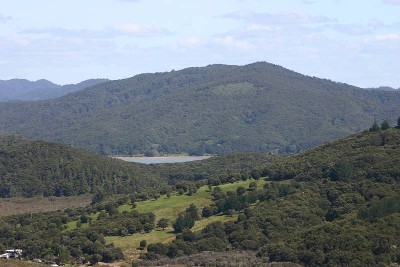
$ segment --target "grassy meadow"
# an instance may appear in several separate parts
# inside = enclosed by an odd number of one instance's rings
[[[149,200],[138,202],[136,208],[140,213],[149,212],[153,212],[156,216],[156,222],[161,218],[168,218],[171,225],[178,216],[178,214],[182,212],[192,204],[195,204],[200,212],[202,207],[210,205],[212,203],[211,196],[211,192],[207,186],[201,186],[196,193],[191,196],[175,194],[168,198],[168,197],[164,195],[155,200]],[[147,244],[161,242],[166,243],[175,239],[172,226],[170,226],[164,230],[160,229],[156,229],[149,233],[141,233],[123,237],[117,236],[106,237],[107,243],[112,243],[126,252],[132,249],[138,248],[141,240],[146,240]],[[219,221],[224,222],[231,220],[235,220],[237,216],[219,216],[215,216],[197,221],[191,231],[198,231],[202,229],[208,224]],[[240,181],[230,184],[218,185],[222,190],[226,192],[231,190],[235,190],[241,186],[248,188],[249,184],[256,180],[249,180],[245,181]],[[133,210],[130,204],[126,204],[119,207],[120,212]],[[262,179],[256,182],[258,187],[262,187],[266,182]]]

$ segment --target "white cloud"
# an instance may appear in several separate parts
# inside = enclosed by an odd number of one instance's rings
[[[371,34],[380,29],[386,28],[389,27],[382,22],[377,20],[370,20],[368,24],[334,24],[326,26],[324,27],[333,29],[341,33],[347,34],[350,35],[364,35]]]
[[[214,40],[213,40],[215,44],[220,45],[226,47],[238,49],[243,50],[249,50],[253,48],[253,45],[249,42],[238,39],[237,39],[233,36],[229,35],[225,35],[227,36],[215,37]]]
[[[171,34],[171,32],[164,28],[158,26],[150,25],[138,24],[132,23],[128,23],[126,24],[122,24],[114,26],[114,30],[119,33],[128,35],[141,36],[154,36],[167,35]]]
[[[142,37],[163,36],[171,34],[171,32],[164,28],[156,26],[139,24],[119,24],[121,25],[116,25],[112,28],[106,29],[102,31],[87,30],[83,29],[76,30],[66,29],[58,27],[40,28],[33,28],[24,30],[20,32],[20,34],[29,35],[33,37],[39,37],[43,35],[50,37],[61,38],[68,38],[91,39],[105,39],[114,38],[120,36]]]
[[[82,30],[76,30],[66,29],[59,27],[50,27],[46,28],[34,28],[26,29],[20,32],[19,34],[28,35],[34,38],[39,38],[43,36],[59,38],[72,38],[95,39],[99,39],[109,37],[109,32],[104,31]]]
[[[400,40],[400,34],[388,34],[384,35],[378,35],[374,38],[379,41],[394,40]]]
[[[11,17],[7,17],[0,14],[0,23],[6,23],[9,19],[10,21]]]
[[[391,5],[400,5],[400,0],[384,0],[383,3]]]
[[[196,36],[193,36],[186,39],[180,40],[173,45],[172,44],[172,49],[173,51],[178,53],[182,53],[186,52],[191,49],[200,47],[201,46],[205,45],[205,41],[200,37]]]
[[[222,16],[223,17],[232,19],[243,20],[249,23],[264,24],[280,25],[301,24],[314,24],[331,22],[335,21],[325,16],[313,16],[303,12],[290,12],[277,14],[265,13],[257,13],[250,11],[239,11],[237,12],[229,13]]]
[[[192,37],[179,41],[179,45],[187,47],[195,47],[200,45],[204,42],[203,41],[200,37],[193,36],[195,37]]]

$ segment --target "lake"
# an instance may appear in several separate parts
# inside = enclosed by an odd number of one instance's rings
[[[115,158],[130,162],[133,162],[145,164],[152,164],[171,163],[178,163],[194,161],[210,158],[210,156],[173,156],[153,157],[134,157],[116,156],[118,157],[113,157]]]

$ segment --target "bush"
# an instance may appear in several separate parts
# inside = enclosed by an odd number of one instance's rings
[[[145,240],[141,240],[139,246],[142,250],[143,249],[146,247],[147,243],[147,241]]]

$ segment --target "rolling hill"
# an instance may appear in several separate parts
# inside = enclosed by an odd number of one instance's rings
[[[201,154],[205,153],[222,154],[238,151],[247,152],[268,152],[277,150],[288,153],[297,152],[316,146],[326,141],[357,132],[368,127],[375,119],[379,121],[387,118],[392,124],[400,113],[400,92],[394,91],[367,90],[344,84],[307,76],[264,62],[259,62],[243,66],[215,65],[199,68],[191,68],[163,73],[143,74],[127,79],[103,83],[54,100],[20,103],[0,103],[0,132],[21,134],[31,139],[42,139],[71,145],[104,154],[136,154],[154,150],[164,153],[182,153]]]
[[[290,262],[306,266],[383,266],[398,265],[400,261],[400,238],[398,234],[400,230],[400,164],[400,128],[374,132],[365,132],[334,141],[301,154],[288,156],[270,164],[266,164],[261,171],[264,175],[268,175],[267,182],[263,189],[253,191],[251,195],[259,200],[258,204],[249,208],[244,208],[244,214],[239,213],[236,222],[214,223],[195,233],[185,232],[177,236],[176,240],[167,245],[161,243],[148,245],[148,254],[144,258],[149,259],[146,266],[183,263],[184,258],[188,263],[188,257],[204,251],[226,252],[252,251],[267,262]],[[239,193],[232,192],[224,199],[218,199],[211,207],[223,212],[225,208],[236,207],[239,200]],[[205,258],[203,262],[211,260]]]
[[[11,80],[0,80],[0,102],[7,101],[31,101],[51,99],[57,98],[72,92],[74,92],[108,81],[105,79],[92,79],[83,81],[77,84],[70,84],[62,86],[58,85],[46,80],[39,80],[34,82],[23,79],[13,79]]]
[[[103,192],[108,194],[157,191],[157,193],[167,183],[145,165],[124,162],[120,160],[104,157],[85,151],[59,144],[40,141],[29,141],[17,136],[0,136],[0,198],[16,197],[49,196],[69,196]]]
[[[125,253],[125,263],[143,266],[156,266],[171,264],[211,265],[241,253],[248,256],[234,259],[237,265],[252,266],[322,266],[394,266],[400,264],[400,184],[400,129],[391,128],[372,132],[366,131],[333,141],[298,155],[281,156],[274,160],[263,163],[261,168],[254,170],[265,176],[256,181],[235,176],[238,170],[234,169],[233,180],[220,184],[213,184],[215,176],[195,183],[200,187],[194,193],[180,193],[177,186],[166,194],[144,200],[137,194],[116,195],[102,202],[97,202],[85,208],[34,214],[21,214],[0,218],[0,245],[23,248],[25,259],[39,258],[56,260],[61,263],[81,264],[86,261],[93,263],[100,261],[113,262],[123,258],[122,249]],[[193,224],[176,231],[176,223],[186,214],[194,217]],[[169,228],[155,225],[162,217],[170,220]],[[138,245],[147,249],[137,251]],[[176,171],[184,164],[176,164]],[[6,145],[14,140],[6,139]],[[171,226],[175,229],[174,233],[170,232]]]
[[[239,175],[261,167],[268,163],[281,158],[275,155],[248,153],[250,154],[234,154],[215,157],[203,161],[171,164],[150,165],[128,162],[108,157],[101,156],[87,151],[60,144],[41,141],[30,141],[16,135],[0,135],[0,198],[20,197],[79,196],[87,193],[92,194],[102,192],[106,195],[119,194],[125,194],[138,192],[149,194],[163,192],[168,187],[178,182],[203,180],[218,176],[223,176],[234,172]],[[38,200],[30,199],[31,202]]]

